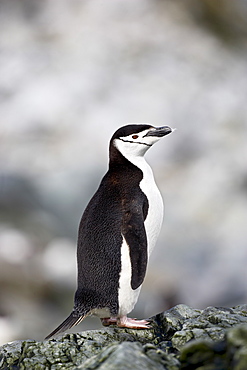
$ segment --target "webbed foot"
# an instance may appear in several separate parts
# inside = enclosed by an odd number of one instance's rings
[[[122,327],[134,329],[148,329],[152,327],[149,325],[149,321],[145,320],[139,320],[126,317],[128,316],[124,316],[117,319],[117,326],[120,327]]]
[[[101,318],[101,322],[103,326],[117,325],[117,318],[113,317],[109,317],[111,318]]]

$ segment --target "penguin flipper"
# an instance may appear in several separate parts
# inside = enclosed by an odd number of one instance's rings
[[[63,332],[79,324],[87,315],[81,316],[76,315],[73,311],[61,324],[46,337],[44,338],[46,339],[44,340],[49,339],[55,335]]]
[[[123,229],[123,235],[129,247],[130,253],[130,257],[132,269],[131,284],[132,289],[137,289],[143,282],[146,272],[148,256],[147,245],[147,237],[145,228],[144,223],[144,216],[141,210],[137,207],[132,208],[124,222],[125,226]]]

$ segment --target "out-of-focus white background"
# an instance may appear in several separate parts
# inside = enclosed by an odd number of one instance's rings
[[[147,122],[156,126],[167,125],[178,128],[176,132],[160,141],[147,155],[166,205],[165,220],[158,244],[151,259],[144,286],[134,314],[141,318],[148,317],[181,302],[198,308],[214,305],[229,306],[247,302],[247,144],[247,2],[243,0],[134,0],[1,0],[0,5],[0,272],[0,343],[18,339],[31,338],[41,340],[71,312],[76,284],[76,264],[75,253],[78,223],[85,207],[107,169],[109,139],[116,129],[129,122]],[[100,320],[87,318],[75,331],[100,327]]]

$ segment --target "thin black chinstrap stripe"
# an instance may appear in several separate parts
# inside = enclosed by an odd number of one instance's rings
[[[142,142],[134,141],[124,140],[120,138],[119,138],[121,141],[126,142],[132,143],[136,143],[148,146],[150,146],[151,148],[152,144],[140,143]]]

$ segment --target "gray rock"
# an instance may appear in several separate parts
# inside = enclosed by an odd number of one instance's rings
[[[139,370],[148,369],[153,370],[157,369],[163,370],[164,368],[160,360],[159,355],[155,356],[145,354],[143,348],[140,343],[125,342],[120,344],[113,345],[109,347],[98,355],[84,362],[78,369],[89,369],[91,370],[99,368],[102,370],[112,370],[133,369]],[[156,355],[156,351],[154,350],[154,351]]]
[[[227,329],[235,325],[242,323],[247,323],[247,305],[238,306],[234,308],[209,307],[204,310],[194,309],[184,305],[178,305],[171,309],[155,316],[154,321],[157,326],[163,328],[162,334],[166,339],[170,339],[174,348],[178,350],[188,342],[193,339],[201,338],[215,341],[223,339]],[[155,331],[159,331],[157,327]]]
[[[198,340],[187,344],[182,348],[180,356],[181,365],[181,369],[189,370],[192,368],[196,368],[200,367],[200,370],[220,370],[224,369],[239,370],[245,370],[247,367],[247,324],[243,325],[239,325],[228,330],[224,340],[217,342],[210,341],[212,342]]]
[[[18,370],[27,369],[44,370],[71,369],[75,370],[84,369],[98,369],[103,370],[110,369],[165,369],[172,370],[198,368],[208,370],[213,370],[229,368],[239,370],[246,368],[247,354],[247,305],[231,308],[223,308],[209,307],[204,310],[194,309],[184,305],[179,305],[167,311],[159,314],[151,318],[152,329],[146,330],[134,330],[110,327],[106,329],[90,331],[74,334],[66,334],[57,338],[42,342],[28,340],[10,343],[0,347],[0,370]]]

